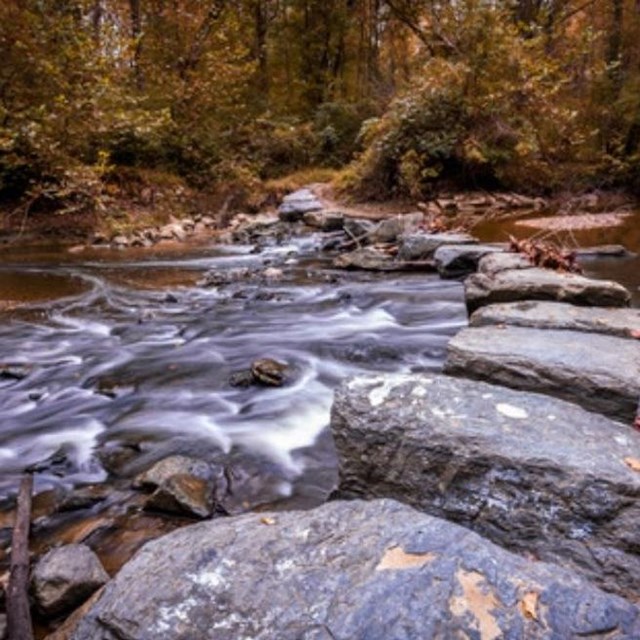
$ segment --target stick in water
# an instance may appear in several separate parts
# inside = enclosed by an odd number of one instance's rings
[[[10,573],[7,595],[7,608],[8,640],[33,640],[33,633],[28,595],[29,579],[29,535],[33,481],[32,474],[27,474],[22,477],[17,501],[16,518],[13,531]]]

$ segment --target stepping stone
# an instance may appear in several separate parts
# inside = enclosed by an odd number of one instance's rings
[[[434,257],[439,274],[443,278],[459,278],[473,273],[477,270],[480,259],[489,254],[505,251],[504,246],[493,244],[460,245],[454,244],[450,245],[446,244],[438,247],[434,253]]]
[[[288,222],[296,222],[302,220],[305,213],[323,209],[322,205],[315,195],[308,189],[300,189],[284,197],[282,203],[278,209],[278,214],[281,221]]]
[[[527,560],[499,548],[465,528],[426,515],[391,500],[332,502],[312,511],[263,513],[213,521],[183,528],[146,545],[118,574],[70,637],[74,640],[194,640],[277,640],[372,640],[469,638],[502,640],[603,637],[640,638],[640,609],[622,598],[605,593],[569,571],[554,565]]]
[[[496,326],[464,329],[449,342],[444,371],[449,374],[492,382],[518,389],[544,393],[567,400],[626,423],[633,422],[640,393],[640,341],[575,331],[546,330],[530,328]]]
[[[622,285],[611,281],[595,280],[571,273],[564,273],[538,268],[530,268],[501,271],[492,276],[481,273],[471,275],[465,281],[465,295],[469,314],[484,305],[503,302],[513,302],[525,300],[546,300],[566,302],[573,304],[587,306],[609,306],[614,307],[629,306],[630,294]]]
[[[436,250],[442,245],[451,244],[476,244],[479,242],[474,237],[463,233],[411,233],[400,236],[399,241],[398,259],[406,261],[427,260],[432,259]]]
[[[640,434],[626,426],[559,400],[482,383],[436,375],[384,375],[352,379],[342,385],[336,393],[330,421],[339,459],[339,497],[394,498],[433,515],[463,524],[505,548],[575,570],[604,589],[636,599],[640,591],[640,451]]]
[[[559,329],[603,334],[631,338],[640,338],[640,309],[616,308],[600,308],[580,307],[563,303],[530,301],[489,305],[479,309],[473,313],[469,321],[470,326],[474,327],[498,325],[529,327],[539,329]]]

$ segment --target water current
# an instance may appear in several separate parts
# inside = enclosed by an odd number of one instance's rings
[[[86,250],[76,255],[61,249],[3,252],[0,279],[0,362],[6,369],[0,377],[0,496],[12,493],[23,469],[36,466],[36,489],[105,481],[107,475],[94,452],[112,442],[151,442],[167,451],[242,450],[269,460],[280,470],[278,491],[284,498],[296,491],[296,479],[304,478],[308,457],[301,454],[322,440],[328,425],[333,390],[343,378],[365,372],[439,371],[448,339],[466,323],[461,283],[423,274],[338,273],[319,252],[320,236],[308,235],[253,253],[250,246],[200,246],[161,251]],[[288,363],[293,371],[291,384],[278,388],[230,387],[229,376],[262,356]],[[224,273],[246,267],[259,271],[274,264],[283,271],[281,278],[250,277],[225,286],[202,286],[197,283],[208,272]]]

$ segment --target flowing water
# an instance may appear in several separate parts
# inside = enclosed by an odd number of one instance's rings
[[[284,498],[303,488],[309,451],[326,431],[334,387],[345,377],[364,372],[439,370],[448,339],[467,322],[461,284],[422,274],[389,275],[335,272],[319,251],[320,237],[311,234],[254,254],[248,246],[206,246],[157,251],[86,250],[75,255],[58,248],[3,252],[0,280],[0,359],[6,369],[0,377],[0,495],[13,493],[20,472],[35,464],[38,491],[52,486],[102,482],[107,475],[93,452],[111,442],[151,442],[167,451],[242,450],[269,460],[279,471],[277,492]],[[291,384],[280,388],[233,388],[228,377],[262,356],[288,363],[293,371]],[[284,272],[280,279],[250,278],[225,286],[207,287],[196,284],[206,272],[268,267],[275,264]]]

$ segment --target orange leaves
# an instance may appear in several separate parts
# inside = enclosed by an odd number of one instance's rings
[[[538,267],[564,272],[581,273],[582,270],[576,262],[576,256],[575,252],[567,250],[550,242],[540,242],[529,239],[518,239],[511,235],[509,236],[510,246],[510,251],[521,253],[527,256],[532,263]]]

